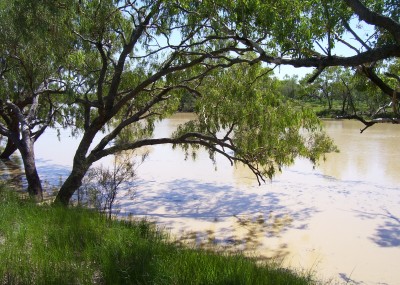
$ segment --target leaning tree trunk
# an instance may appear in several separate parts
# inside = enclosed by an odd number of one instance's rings
[[[74,165],[72,171],[61,187],[56,197],[55,202],[56,204],[60,204],[65,206],[69,206],[68,205],[73,195],[79,188],[82,184],[82,181],[86,173],[87,169],[86,167],[78,167]]]
[[[31,138],[25,138],[21,143],[19,149],[23,162],[25,171],[25,175],[28,183],[28,191],[29,195],[39,201],[43,200],[43,191],[40,179],[36,168],[34,150],[34,146],[33,142]]]
[[[9,160],[11,155],[17,150],[17,148],[13,142],[9,139],[8,138],[6,146],[3,151],[0,155],[0,159]]]
[[[10,137],[8,137],[6,146],[2,153],[0,155],[0,159],[9,160],[11,155],[18,149],[16,145]],[[11,120],[12,121],[8,124],[9,130],[15,134],[15,138],[18,138],[19,129],[19,125],[18,120],[14,117],[12,117]]]
[[[70,174],[64,182],[59,191],[57,195],[55,200],[55,204],[61,204],[67,207],[74,193],[78,191],[79,187],[82,185],[82,181],[88,170],[91,164],[86,158],[86,154],[96,134],[101,128],[102,124],[100,120],[97,124],[85,130],[85,132],[76,152],[74,157],[72,170]]]

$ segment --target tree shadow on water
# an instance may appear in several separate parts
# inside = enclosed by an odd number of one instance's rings
[[[382,225],[381,225],[376,229],[376,233],[374,235],[371,239],[373,241],[377,244],[382,247],[400,247],[400,225],[398,222],[394,221],[387,221]]]
[[[361,281],[357,281],[353,279],[345,273],[339,273],[339,277],[347,283],[344,284],[359,285],[365,284],[365,283]]]
[[[373,218],[378,216],[384,219],[383,224],[379,225],[376,230],[375,234],[370,239],[378,245],[382,247],[400,247],[400,218],[396,216],[389,211],[384,209],[384,213],[374,213],[360,212],[360,216],[364,218]]]
[[[262,246],[266,239],[280,236],[289,229],[306,229],[311,216],[317,212],[317,208],[307,206],[302,203],[292,202],[290,208],[283,202],[294,197],[284,193],[277,193],[260,188],[260,192],[248,191],[234,187],[228,184],[216,184],[193,180],[183,179],[178,179],[161,184],[152,181],[141,180],[137,189],[137,197],[132,201],[121,201],[118,205],[121,215],[143,216],[148,218],[157,220],[164,228],[178,228],[181,234],[178,243],[190,243],[200,247],[221,246],[225,250],[229,249],[251,251],[255,252],[258,247]],[[276,250],[274,257],[284,257],[288,253],[286,245],[282,244]],[[208,222],[215,228],[204,228],[204,223],[200,229],[196,227],[196,222]],[[189,223],[180,221],[181,218],[191,219]],[[229,220],[228,225],[222,222]]]
[[[3,181],[7,181],[10,185],[14,185],[21,188],[27,185],[26,184],[23,168],[22,163],[18,156],[13,155],[10,160],[0,160],[0,179]]]
[[[260,189],[260,193],[248,193],[244,190],[238,189],[230,185],[224,185],[184,179],[178,179],[167,183],[159,184],[153,181],[151,182],[142,180],[138,182],[138,196],[132,201],[121,201],[120,208],[124,209],[128,214],[176,218],[179,217],[187,217],[206,220],[230,217],[244,213],[249,214],[255,214],[264,213],[268,215],[272,212],[277,213],[289,214],[293,219],[298,221],[305,220],[318,210],[313,207],[301,206],[301,209],[290,209],[281,201],[292,198],[287,194],[270,192]],[[163,208],[165,213],[155,213],[158,208]]]

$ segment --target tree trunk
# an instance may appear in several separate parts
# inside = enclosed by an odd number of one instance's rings
[[[344,94],[343,97],[342,105],[342,109],[341,111],[344,116],[345,113],[346,106],[347,100],[347,94]]]
[[[86,129],[81,141],[76,152],[74,157],[72,170],[70,174],[61,187],[56,197],[55,202],[56,204],[60,204],[66,206],[69,204],[70,200],[75,192],[81,187],[83,179],[92,163],[87,161],[86,154],[91,144],[98,131],[99,131],[106,121],[102,121],[99,119],[97,123]]]
[[[397,105],[398,105],[397,94],[396,89],[393,93],[392,103],[393,105],[393,112],[396,117],[398,116],[398,112]]]
[[[21,143],[19,150],[20,151],[24,166],[26,178],[28,183],[28,192],[30,196],[34,198],[38,201],[42,201],[43,197],[43,191],[40,179],[36,168],[34,150],[34,146],[33,142],[31,138],[25,138]]]
[[[78,167],[74,166],[71,173],[70,174],[61,187],[56,197],[55,202],[56,204],[60,204],[66,206],[68,206],[69,202],[73,195],[79,188],[82,184],[82,179],[83,179],[85,175],[87,170],[86,168]]]
[[[6,146],[2,153],[0,155],[0,159],[2,159],[9,160],[11,155],[18,149],[12,138],[8,137]],[[18,119],[14,116],[11,117],[11,122],[7,125],[9,129],[13,134],[14,132],[14,139],[20,138],[19,137],[19,124]]]
[[[327,96],[328,105],[328,109],[331,110],[332,108],[332,98],[331,100],[329,96]]]
[[[2,153],[0,155],[0,159],[9,160],[11,155],[17,150],[17,148],[13,142],[11,141],[13,140],[8,139],[7,142],[6,146]]]
[[[353,98],[351,94],[350,92],[348,95],[348,106],[349,104],[352,109],[353,114],[356,114],[356,109],[354,103]]]

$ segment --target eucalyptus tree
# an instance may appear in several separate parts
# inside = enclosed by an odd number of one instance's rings
[[[28,184],[28,193],[40,200],[42,196],[42,187],[36,167],[34,151],[34,143],[43,133],[47,127],[52,125],[57,111],[57,104],[53,97],[58,94],[66,93],[67,88],[63,75],[62,60],[69,44],[67,40],[66,30],[62,29],[67,14],[65,10],[67,6],[59,6],[60,3],[49,1],[14,1],[0,0],[0,9],[1,26],[0,33],[0,57],[1,61],[0,68],[0,134],[7,138],[7,144],[1,156],[7,158],[18,149],[21,155]]]
[[[56,197],[56,201],[66,205],[79,187],[85,174],[93,163],[106,156],[126,150],[132,150],[151,145],[166,144],[184,147],[189,153],[201,147],[209,150],[211,158],[218,153],[233,162],[241,162],[248,166],[260,181],[274,173],[277,168],[292,162],[295,156],[300,155],[316,161],[320,155],[332,149],[332,143],[322,132],[317,119],[309,112],[300,110],[296,111],[286,107],[279,98],[261,86],[257,78],[263,76],[258,65],[262,58],[253,56],[254,47],[246,45],[242,37],[232,36],[231,31],[243,29],[240,25],[235,26],[240,11],[235,11],[234,7],[225,8],[232,1],[164,1],[160,0],[124,1],[80,1],[79,10],[71,28],[76,36],[75,51],[69,55],[69,69],[76,79],[82,78],[69,99],[71,114],[76,115],[74,119],[81,136],[79,145],[74,156],[72,169]],[[196,97],[197,119],[182,125],[172,137],[153,137],[154,123],[169,116],[179,108],[180,99],[185,93]],[[231,72],[223,70],[240,64],[240,68]],[[257,81],[253,86],[249,81]]]

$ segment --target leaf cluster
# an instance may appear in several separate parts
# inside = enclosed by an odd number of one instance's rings
[[[222,70],[211,75],[202,91],[203,96],[199,99],[196,108],[199,119],[188,123],[179,129],[176,136],[189,132],[205,133],[212,137],[217,138],[216,144],[220,143],[220,147],[229,149],[232,160],[252,165],[264,175],[272,178],[277,169],[293,163],[295,158],[301,156],[306,157],[316,162],[323,153],[335,150],[331,140],[324,134],[318,120],[312,111],[296,106],[290,101],[281,96],[277,91],[277,83],[267,75],[268,71],[259,64],[251,66],[241,64],[227,70]],[[218,151],[214,150],[210,153],[211,157]],[[188,145],[185,150],[189,151]]]

